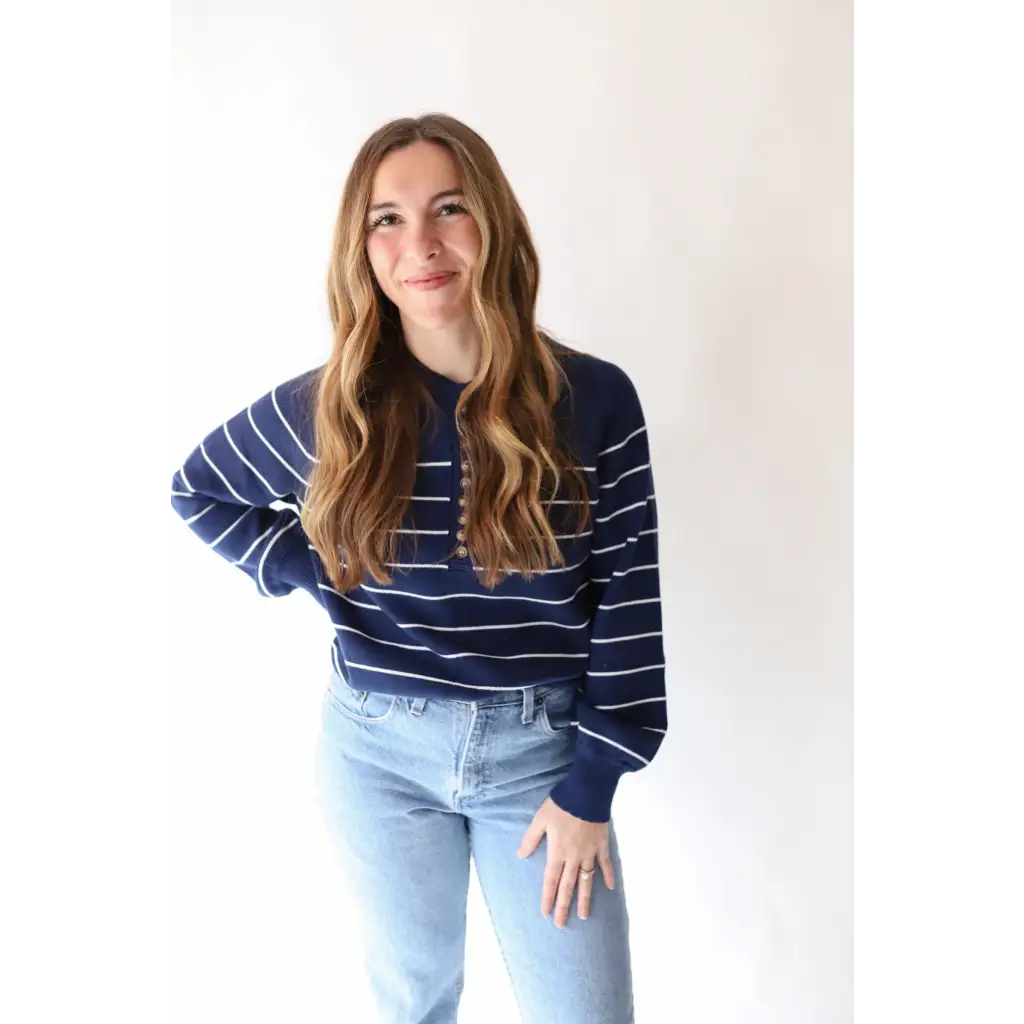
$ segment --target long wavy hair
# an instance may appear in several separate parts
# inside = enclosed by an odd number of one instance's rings
[[[466,544],[480,580],[492,591],[508,571],[526,577],[564,563],[550,510],[577,508],[575,529],[581,533],[589,522],[590,504],[583,470],[554,410],[569,382],[562,362],[578,353],[538,330],[534,320],[540,267],[525,216],[490,146],[456,118],[435,113],[389,122],[373,133],[361,147],[346,181],[335,226],[327,284],[329,311],[334,333],[332,349],[315,382],[314,426],[317,453],[300,519],[334,586],[343,592],[356,587],[367,573],[380,584],[392,582],[385,565],[398,560],[400,535],[414,485],[423,412],[438,409],[404,342],[399,311],[378,286],[366,251],[368,211],[376,168],[387,154],[421,139],[447,147],[457,165],[467,206],[479,225],[483,245],[471,281],[471,315],[481,343],[479,369],[464,389],[455,412],[458,433],[472,466],[473,482],[466,508]],[[559,505],[549,505],[556,492],[562,494]]]

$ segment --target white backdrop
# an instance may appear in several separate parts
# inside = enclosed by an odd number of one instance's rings
[[[80,612],[107,624],[81,640],[82,677],[53,676],[62,698],[47,727],[59,757],[39,776],[53,814],[31,813],[48,895],[26,902],[23,948],[60,958],[67,984],[39,1000],[101,993],[113,999],[107,1019],[161,1021],[370,1021],[343,886],[313,803],[312,754],[333,631],[303,593],[272,602],[198,543],[169,508],[170,475],[204,434],[275,383],[324,360],[330,339],[323,284],[340,187],[361,140],[386,119],[438,109],[464,119],[494,146],[532,226],[542,265],[539,321],[569,343],[618,362],[634,377],[648,418],[662,529],[660,540],[670,723],[665,744],[652,766],[623,780],[614,807],[630,909],[638,1022],[838,1024],[852,1019],[851,728],[851,16],[842,0],[578,2],[456,3],[175,0],[169,188],[148,198],[169,214],[169,273],[152,316],[171,343],[154,350],[141,324],[137,351],[99,354],[146,366],[146,422],[129,436],[134,529],[146,539],[102,566]],[[512,1024],[518,1015],[474,876],[463,1021]],[[42,962],[20,976],[26,987],[46,981]],[[73,909],[56,930],[49,911]]]

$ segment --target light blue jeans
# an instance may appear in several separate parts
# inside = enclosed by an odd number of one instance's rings
[[[477,702],[407,697],[355,690],[333,671],[323,700],[322,727],[316,750],[316,781],[321,809],[361,916],[361,942],[366,970],[384,1024],[455,1024],[463,984],[470,857],[474,857],[477,873],[524,1024],[634,1024],[625,890],[613,823],[609,822],[609,842],[616,889],[607,889],[598,865],[594,876],[589,919],[579,920],[575,892],[567,924],[561,929],[540,911],[547,848],[544,839],[529,857],[516,856],[522,837],[553,786],[568,771],[574,756],[576,730],[570,723],[574,692],[571,686],[538,686],[494,694]]]

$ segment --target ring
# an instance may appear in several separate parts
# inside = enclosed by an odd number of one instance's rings
[[[588,881],[593,873],[594,869],[589,870],[581,868],[579,872],[579,876],[582,881]]]

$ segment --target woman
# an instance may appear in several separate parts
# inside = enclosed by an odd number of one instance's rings
[[[625,1024],[633,1019],[627,914],[610,808],[619,778],[650,763],[667,727],[653,480],[643,413],[632,382],[618,366],[559,344],[534,325],[539,266],[525,217],[490,147],[451,116],[433,115],[387,123],[365,142],[345,183],[334,238],[327,290],[335,340],[327,363],[279,385],[209,434],[173,476],[173,507],[202,540],[252,578],[263,596],[309,591],[330,616],[335,632],[317,761],[322,806],[363,913],[365,965],[384,1020],[390,1024],[454,1022],[462,988],[467,887],[472,856],[524,1020],[544,1024]]]

